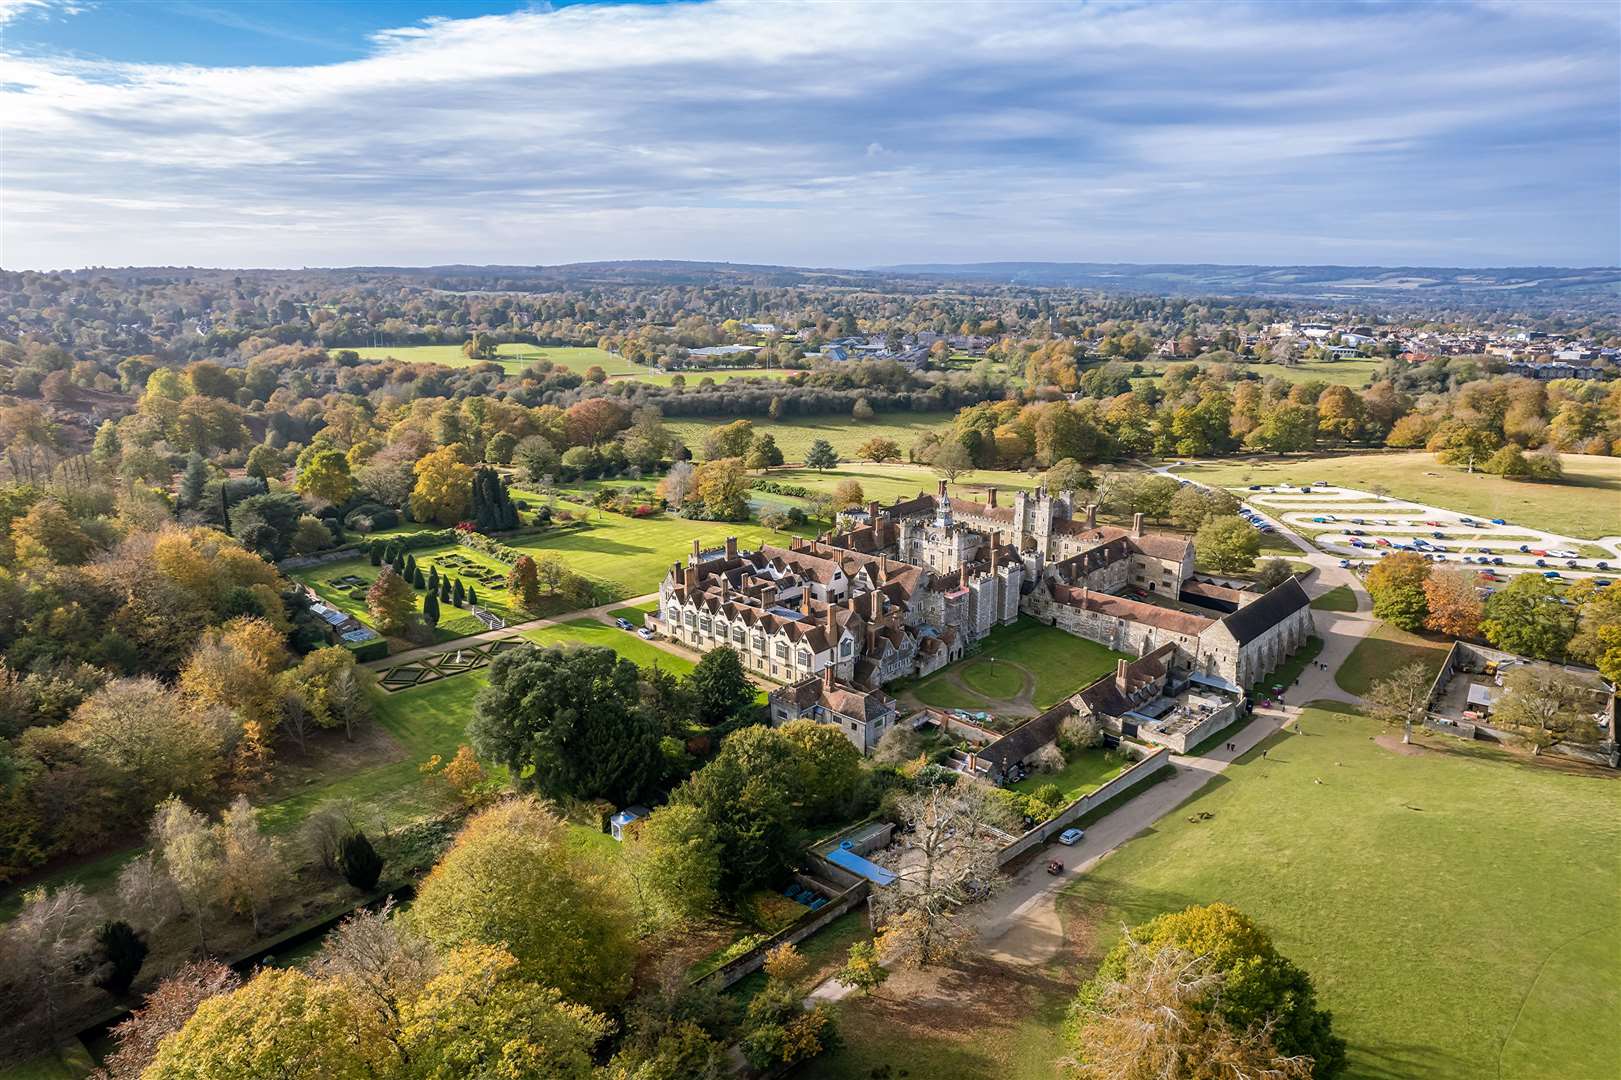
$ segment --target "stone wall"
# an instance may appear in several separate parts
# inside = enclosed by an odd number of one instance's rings
[[[1119,746],[1129,752],[1142,751],[1143,755],[1135,764],[1104,785],[1068,805],[1050,820],[1042,823],[1011,842],[998,856],[998,865],[1005,865],[1026,852],[1048,841],[1087,813],[1123,793],[1134,789],[1164,769],[1169,768],[1171,751],[1161,746],[1150,750],[1122,740]]]

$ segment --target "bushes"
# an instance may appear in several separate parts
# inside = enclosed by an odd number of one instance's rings
[[[384,865],[383,860],[363,832],[355,831],[344,840],[339,852],[339,867],[348,883],[363,893],[370,893],[376,886]]]
[[[783,483],[762,479],[756,479],[751,482],[750,488],[772,494],[807,499],[813,495],[810,489],[797,485]]]

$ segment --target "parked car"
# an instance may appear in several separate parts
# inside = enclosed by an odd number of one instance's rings
[[[1601,570],[1606,570],[1610,569],[1608,561],[1600,560],[1596,564],[1597,568]]]
[[[1348,534],[1354,536],[1361,536],[1366,535],[1364,530],[1359,528],[1356,528],[1348,530]]]
[[[1349,560],[1343,558],[1338,561],[1339,567],[1344,568],[1349,568],[1351,564]]]
[[[1437,539],[1445,539],[1445,534],[1440,531],[1433,531],[1431,534],[1432,538]]]
[[[1077,828],[1071,828],[1059,833],[1058,840],[1061,844],[1068,846],[1072,846],[1084,838],[1084,830]]]
[[[1542,576],[1546,579],[1557,579],[1561,578],[1561,574],[1555,570],[1546,571]]]
[[[1366,546],[1365,542],[1358,539],[1352,538],[1349,542],[1351,546],[1358,548],[1362,548]]]
[[[1263,486],[1259,485],[1250,485],[1248,490],[1253,491],[1261,491]]]
[[[649,628],[644,627],[636,631],[637,635],[646,640],[650,640],[654,638],[654,632]]]
[[[1579,553],[1575,551],[1564,549],[1553,549],[1550,553],[1555,557],[1571,559],[1579,557]]]
[[[632,624],[626,619],[621,617],[615,617],[615,624],[619,629],[628,631],[634,629]]]
[[[1539,558],[1535,560],[1534,565],[1538,567],[1547,567],[1547,562],[1543,559]]]
[[[1506,524],[1505,519],[1495,518],[1491,520],[1491,524],[1494,525],[1501,526]]]
[[[1517,550],[1521,553],[1529,553],[1531,549],[1530,549],[1528,545],[1521,544]]]
[[[1374,541],[1378,546],[1388,548],[1392,546],[1391,541],[1383,537],[1379,537]]]
[[[1505,565],[1505,561],[1503,557],[1497,556],[1491,559],[1492,564],[1495,566],[1501,566]]]
[[[1597,588],[1607,588],[1612,584],[1611,580],[1606,578],[1602,578],[1598,579],[1595,579],[1593,583]]]
[[[1576,559],[1568,559],[1566,562],[1566,566],[1570,568],[1577,568],[1580,562]]]
[[[1363,519],[1355,517],[1349,519],[1350,523],[1357,525],[1361,525],[1365,523]]]

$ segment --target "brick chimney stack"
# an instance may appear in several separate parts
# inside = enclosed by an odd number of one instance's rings
[[[997,508],[997,489],[993,486],[987,487],[987,504],[989,508]]]
[[[876,501],[870,501],[867,506],[867,511],[870,525],[877,526],[879,519],[879,508],[880,504]]]
[[[879,582],[882,583],[886,582],[888,577],[888,563],[887,554],[880,552],[879,561]]]
[[[768,609],[774,606],[778,589],[775,585],[764,585],[760,592],[760,597],[762,609]]]
[[[938,483],[938,495],[943,498],[947,496],[947,480],[941,478]]]
[[[831,661],[823,670],[823,684],[824,690],[831,692],[835,687],[835,670],[834,665]]]
[[[726,537],[725,546],[725,555],[728,560],[736,559],[738,554],[738,544],[736,536]]]
[[[1116,687],[1122,695],[1128,694],[1130,689],[1130,680],[1127,660],[1122,658],[1117,661],[1115,676]]]
[[[827,630],[830,648],[835,648],[839,633],[836,615],[836,606],[830,602],[827,607]]]
[[[808,587],[803,587],[801,594],[801,609],[802,613],[808,616],[811,614],[811,594]]]
[[[962,563],[959,569],[959,582],[960,586],[966,588],[968,585],[968,567],[967,563]]]
[[[1091,503],[1086,505],[1085,526],[1088,528],[1095,528],[1097,524],[1097,503]]]
[[[691,561],[695,566],[701,557],[701,544],[697,537],[692,540],[691,555]]]
[[[720,581],[720,588],[721,598],[723,602],[729,600],[729,579],[725,574],[719,575]]]
[[[870,615],[873,620],[877,620],[882,615],[882,596],[880,592],[873,590],[868,594],[869,600]]]
[[[1132,536],[1136,538],[1141,538],[1144,534],[1144,526],[1143,528],[1144,516],[1142,513],[1134,513],[1132,525]]]
[[[697,571],[695,567],[689,566],[684,573],[684,583],[686,590],[690,593],[696,592],[698,583],[697,578]]]

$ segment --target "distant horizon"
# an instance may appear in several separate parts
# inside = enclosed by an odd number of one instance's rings
[[[19,267],[0,264],[0,272],[73,273],[100,271],[161,270],[264,272],[473,269],[559,269],[573,266],[667,264],[867,273],[925,273],[939,269],[970,269],[996,267],[1172,267],[1236,269],[1296,269],[1313,268],[1342,270],[1611,271],[1621,272],[1621,262],[1602,264],[1416,262],[1398,263],[1302,262],[1230,262],[1218,261],[1039,259],[926,260],[872,265],[782,262],[698,257],[607,257],[573,259],[555,262],[495,262],[439,261],[416,263],[289,264],[275,265],[260,263],[222,264],[142,263],[41,267]]]
[[[968,250],[981,260],[1256,266],[1612,267],[1621,263],[1620,5],[1575,2],[1403,4],[1319,3],[905,3],[593,2],[532,5],[526,0],[249,0],[120,4],[60,0],[0,0],[0,133],[4,138],[0,264],[27,269],[178,265],[275,268],[433,265],[450,250],[472,265],[564,265],[616,248],[655,258],[811,267],[952,263]]]

